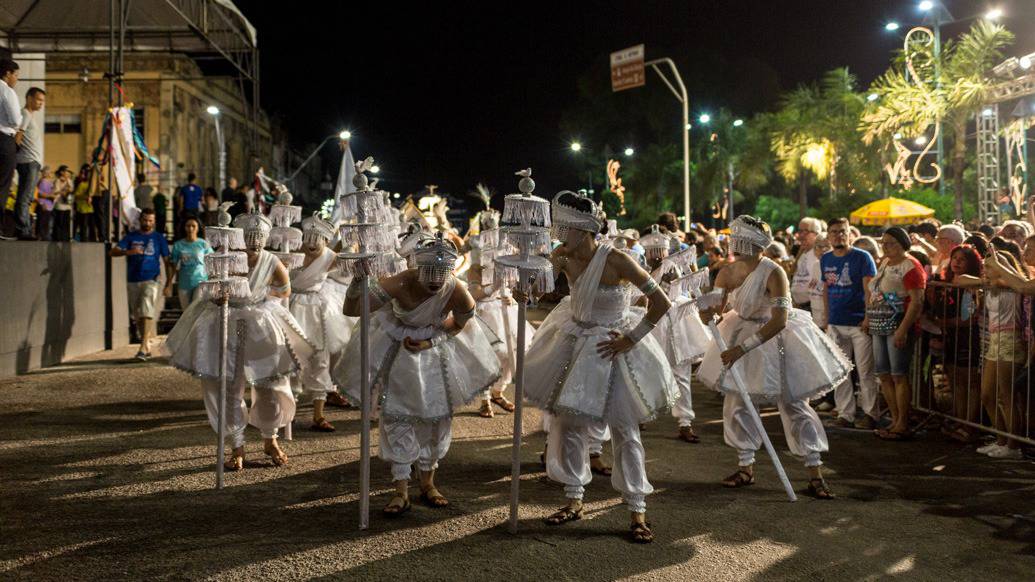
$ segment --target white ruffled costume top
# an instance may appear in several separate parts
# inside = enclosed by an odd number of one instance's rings
[[[672,300],[672,306],[655,328],[652,334],[661,345],[671,366],[680,367],[694,364],[701,360],[712,342],[711,332],[701,319],[698,311],[694,305],[691,297],[685,295]],[[665,289],[668,285],[662,282],[661,266],[652,273],[652,277]]]
[[[351,330],[354,322],[342,314],[344,299],[328,281],[329,267],[336,261],[336,253],[325,247],[322,254],[310,264],[290,272],[292,291],[290,299],[290,311],[316,350],[324,350],[333,354],[344,350],[351,336]]]
[[[243,374],[245,383],[253,387],[269,387],[295,374],[312,355],[313,347],[292,315],[283,305],[281,299],[269,295],[270,285],[279,260],[268,251],[262,250],[248,276],[251,295],[247,299],[230,300],[226,373],[229,384],[235,382],[238,370]],[[184,312],[166,339],[166,349],[171,353],[170,362],[176,368],[201,378],[214,380],[219,378],[221,308],[210,300],[194,301]]]
[[[599,284],[608,257],[613,248],[609,243],[602,243],[586,269],[571,287],[571,294],[557,305],[539,328],[525,361],[526,398],[534,405],[552,414],[584,419],[588,422],[604,421],[613,426],[626,426],[651,420],[659,413],[671,407],[677,391],[668,361],[658,341],[651,335],[646,336],[629,350],[611,359],[602,358],[597,352],[597,343],[610,340],[609,331],[629,332],[645,314],[645,309],[630,307],[633,289],[629,284],[609,286]]]
[[[371,373],[382,415],[386,419],[419,422],[432,422],[452,416],[455,410],[469,402],[499,379],[500,369],[498,359],[482,326],[475,321],[468,321],[460,333],[450,336],[443,328],[445,309],[457,283],[455,276],[449,275],[439,292],[408,312],[394,299],[372,314],[369,335]],[[350,342],[333,375],[338,384],[355,403],[360,400],[360,341],[357,333]],[[415,340],[436,340],[434,347],[414,353],[402,346],[405,337]]]
[[[779,398],[788,403],[813,398],[829,391],[846,379],[851,372],[852,364],[830,338],[817,327],[808,312],[790,308],[786,327],[774,337],[747,353],[735,363],[752,399],[767,402],[776,402]],[[772,304],[767,292],[767,282],[770,275],[779,265],[763,256],[759,264],[738,288],[733,291],[730,298],[731,311],[726,312],[718,328],[728,347],[736,346],[758,331],[771,317]],[[697,373],[698,379],[708,387],[727,393],[734,393],[738,391],[733,378],[722,363],[717,343],[713,343],[709,348]]]

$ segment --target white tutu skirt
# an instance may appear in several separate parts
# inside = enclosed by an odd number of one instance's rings
[[[458,335],[448,337],[437,327],[414,328],[401,325],[389,304],[371,315],[369,343],[374,396],[380,407],[382,418],[417,422],[429,422],[451,417],[455,410],[469,403],[479,394],[497,381],[500,374],[498,358],[481,324],[472,319]],[[358,328],[331,376],[353,402],[360,402],[360,383],[361,345]],[[414,353],[402,346],[405,336],[415,340],[434,339],[438,343],[434,347]]]
[[[815,325],[808,313],[792,308],[785,328],[776,336],[743,356],[735,365],[752,399],[772,403],[781,400],[788,403],[816,397],[830,391],[849,376],[853,366],[832,340]],[[726,393],[734,393],[738,391],[733,377],[722,363],[717,343],[713,343],[705,355],[704,360],[697,372],[698,379],[708,387]],[[726,313],[718,327],[729,348],[738,345],[760,329],[765,322],[741,319],[734,310]]]
[[[661,321],[652,333],[661,345],[672,367],[682,367],[699,362],[712,342],[711,333],[707,326],[703,323],[697,310],[683,306],[691,300],[687,298],[682,298],[675,301],[669,311]]]
[[[229,307],[226,375],[230,383],[236,382],[238,373],[242,374],[245,385],[255,387],[267,387],[298,372],[303,363],[308,361],[314,350],[294,318],[278,299],[271,298],[254,305]],[[183,313],[166,340],[165,348],[174,367],[203,379],[219,379],[221,307],[209,301],[199,300],[191,304]]]
[[[316,350],[325,350],[332,354],[339,353],[345,349],[352,334],[352,328],[355,323],[355,318],[348,318],[342,312],[344,297],[339,304],[337,293],[332,292],[322,292],[318,293],[296,293],[292,295],[290,311],[301,328]]]
[[[583,327],[574,321],[569,297],[565,297],[536,331],[535,340],[525,357],[525,397],[530,403],[554,415],[571,417],[567,422],[583,420],[588,423],[603,421],[613,426],[624,426],[646,422],[672,406],[678,389],[663,349],[653,336],[647,335],[630,350],[613,359],[603,359],[597,352],[597,343],[610,340],[609,331],[629,332],[646,313],[642,308],[629,308],[620,319],[605,326]]]
[[[502,375],[508,378],[512,375],[514,366],[508,344],[507,333],[509,329],[511,348],[516,353],[517,346],[518,316],[516,304],[504,306],[500,300],[477,301],[476,316],[487,329],[490,339],[497,338],[493,346],[500,362]],[[531,345],[535,329],[526,322],[525,343],[526,352]],[[504,317],[509,318],[505,325]]]

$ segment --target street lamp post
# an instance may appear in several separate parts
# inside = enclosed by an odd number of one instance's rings
[[[223,203],[223,190],[226,186],[226,161],[225,138],[221,129],[220,118],[220,109],[214,105],[207,106],[207,113],[213,117],[216,133],[218,152],[218,180],[217,195],[220,203]]]
[[[690,229],[691,215],[689,179],[690,145],[689,101],[684,83],[673,61],[669,58],[662,58],[645,62],[655,71],[681,104],[682,109],[683,147],[684,151],[683,162],[683,172],[684,232]],[[678,91],[663,73],[659,67],[660,64],[667,64],[672,72]]]

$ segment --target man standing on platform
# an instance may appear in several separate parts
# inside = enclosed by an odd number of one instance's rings
[[[30,204],[34,198],[43,162],[43,122],[39,113],[45,103],[45,92],[37,87],[31,87],[26,94],[26,105],[21,112],[22,120],[15,138],[18,146],[16,158],[17,163],[18,185],[14,217],[15,233],[19,240],[39,240],[33,234],[32,222],[29,210]]]
[[[7,59],[0,59],[0,232],[2,229],[2,215],[10,192],[16,165],[17,144],[15,139],[22,122],[18,98],[13,88],[17,84],[19,67],[14,61]],[[0,239],[10,240],[1,233]]]
[[[179,236],[182,224],[186,217],[190,215],[199,216],[203,194],[202,188],[196,184],[196,175],[192,172],[188,174],[188,183],[181,187],[177,195],[177,200],[179,207],[179,214],[177,220],[176,236]]]
[[[127,256],[127,294],[131,316],[135,319],[141,342],[140,348],[135,357],[143,362],[151,358],[150,342],[155,336],[154,325],[160,311],[160,300],[162,292],[162,285],[160,281],[162,259],[170,257],[170,251],[165,236],[155,231],[155,213],[153,209],[143,209],[139,220],[140,230],[127,233],[110,252],[112,257]]]

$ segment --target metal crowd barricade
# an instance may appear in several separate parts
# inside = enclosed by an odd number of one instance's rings
[[[993,287],[962,287],[947,283],[930,281],[926,294],[923,321],[914,345],[910,376],[913,389],[913,407],[918,411],[953,420],[960,425],[1035,446],[1035,403],[1032,398],[1035,372],[1032,355],[1034,330],[1032,320],[1035,297]]]

